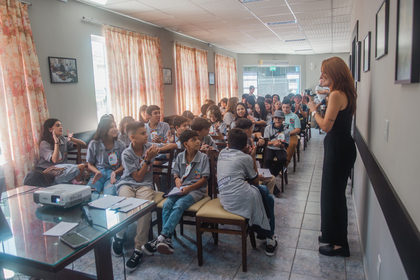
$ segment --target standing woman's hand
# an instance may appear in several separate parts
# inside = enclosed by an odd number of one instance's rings
[[[316,111],[317,109],[317,105],[312,101],[308,103],[308,105],[310,112]]]

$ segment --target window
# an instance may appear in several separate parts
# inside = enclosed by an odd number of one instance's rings
[[[244,66],[243,71],[243,93],[249,93],[249,86],[251,85],[255,86],[255,94],[259,96],[278,94],[281,100],[290,93],[300,93],[300,66]]]
[[[106,51],[105,38],[100,36],[91,35],[92,52],[94,73],[95,91],[98,123],[102,115],[111,113],[110,106],[106,103],[109,99],[108,80],[106,58]]]

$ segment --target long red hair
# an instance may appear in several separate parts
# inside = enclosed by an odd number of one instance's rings
[[[333,82],[330,92],[335,91],[339,91],[344,93],[348,99],[348,103],[347,107],[351,112],[353,116],[356,110],[356,105],[357,93],[354,84],[354,80],[351,74],[350,70],[346,64],[341,58],[337,57],[332,57],[327,59],[322,62],[321,71],[329,77]]]

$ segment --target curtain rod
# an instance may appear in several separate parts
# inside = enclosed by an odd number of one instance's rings
[[[132,30],[113,25],[97,20],[83,16],[82,19],[83,20],[90,22],[96,23],[98,24],[105,25],[121,29],[132,32],[138,33],[144,35],[155,37],[158,37],[154,35],[151,35]]]
[[[182,44],[184,43],[180,43],[177,41],[172,41],[172,43],[180,44],[180,45],[196,49],[203,51],[209,52],[208,51],[208,50],[203,49],[195,47],[193,47],[188,45]]]
[[[32,6],[32,3],[30,2],[23,1],[17,0],[23,4],[30,6]]]

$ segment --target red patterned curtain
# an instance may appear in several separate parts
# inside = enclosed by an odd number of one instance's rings
[[[105,30],[105,34],[108,70],[111,105],[111,111],[118,123],[124,116],[130,116],[137,120],[139,107],[143,105],[158,105],[161,109],[161,115],[163,121],[164,111],[164,95],[163,72],[160,39],[142,34],[121,29],[107,26]]]
[[[236,59],[219,54],[215,54],[215,59],[216,93],[216,102],[221,100],[223,98],[238,97],[237,71],[236,66]]]
[[[200,113],[200,109],[205,100],[209,98],[208,71],[207,51],[206,51],[177,44],[175,44],[176,68],[176,79],[177,111],[179,115],[186,110],[189,110],[197,115]]]
[[[0,0],[0,142],[2,154],[5,162],[4,171],[7,189],[21,186],[27,171],[33,169],[39,157],[39,145],[43,123],[49,116],[38,60],[31,29],[26,5],[14,0]]]

